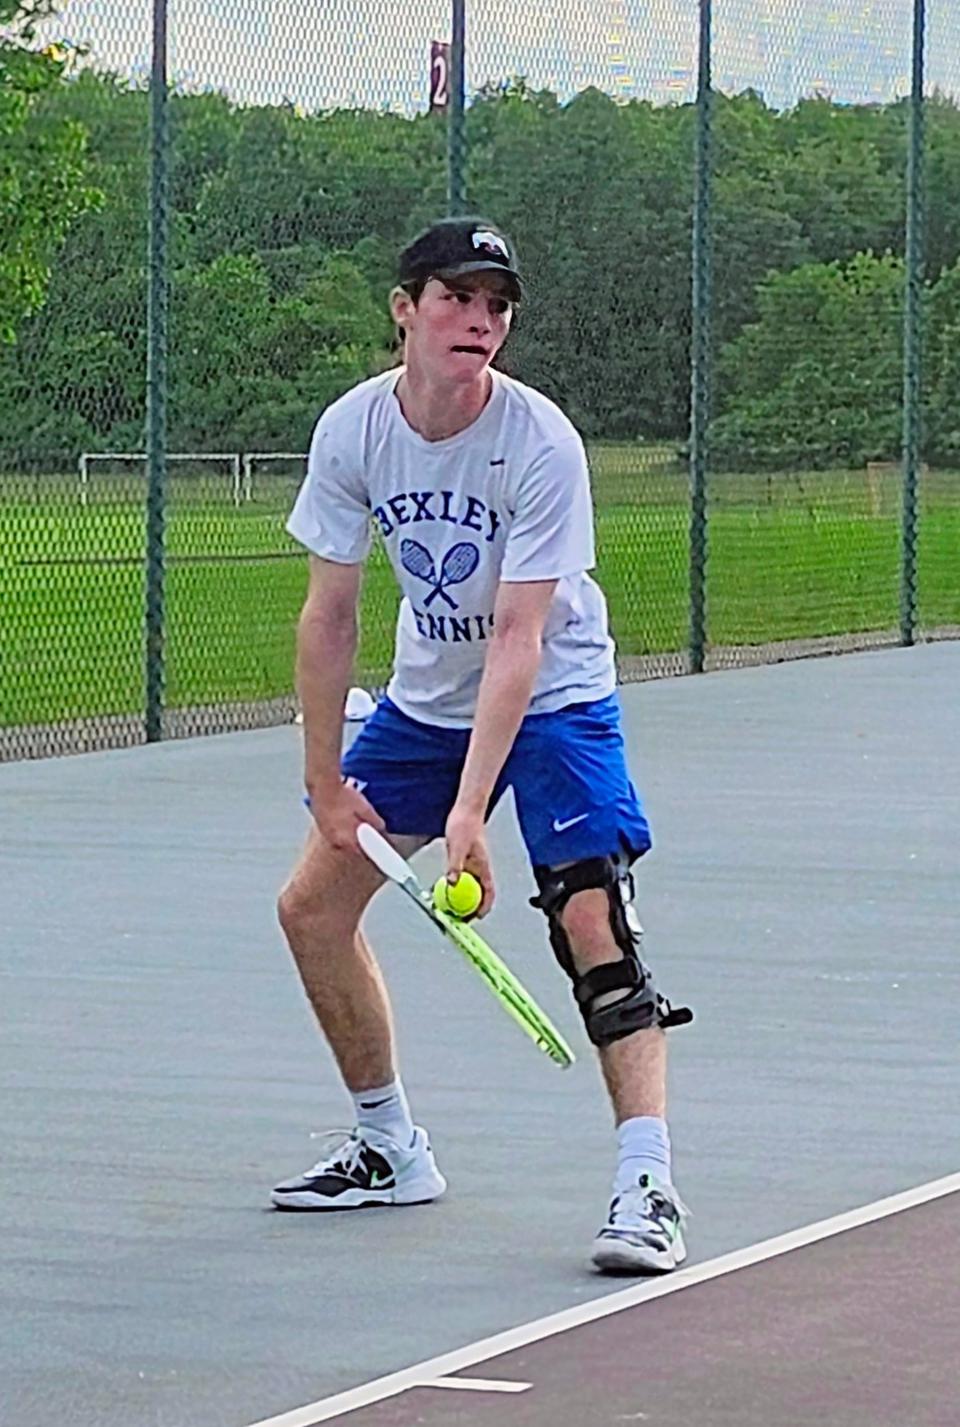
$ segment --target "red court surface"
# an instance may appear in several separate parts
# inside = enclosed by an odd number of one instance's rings
[[[356,1427],[606,1427],[630,1423],[675,1427],[956,1427],[960,1422],[960,1179],[954,1175],[935,1198],[711,1277],[675,1289],[494,1356],[478,1351],[469,1366],[447,1375],[441,1358],[423,1366],[421,1381],[405,1388],[389,1378],[368,1387],[383,1399],[351,1407],[351,1393],[270,1420],[278,1427],[305,1427],[331,1419]]]

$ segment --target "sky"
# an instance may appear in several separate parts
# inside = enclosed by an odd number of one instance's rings
[[[354,105],[410,112],[426,107],[430,40],[449,38],[449,0],[254,0],[169,0],[169,63],[171,78],[188,90],[217,89],[244,103],[293,102],[308,111]],[[550,88],[565,99],[590,84],[619,96],[665,103],[691,100],[696,90],[698,0],[467,0],[467,89],[522,73],[536,88]],[[816,91],[844,103],[887,101],[910,91],[912,0],[714,0],[714,85],[728,93],[754,87],[778,109]],[[45,25],[42,36],[89,46],[89,63],[140,79],[149,72],[152,0],[63,0],[59,16]],[[960,98],[960,3],[956,0],[928,0],[928,83]]]

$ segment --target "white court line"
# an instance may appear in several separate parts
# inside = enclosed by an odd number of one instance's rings
[[[959,1172],[792,1231],[653,1281],[649,1280],[494,1335],[308,1405],[255,1423],[250,1427],[312,1427],[415,1388],[435,1385],[436,1380],[579,1326],[761,1262],[959,1191]]]
[[[532,1387],[531,1383],[514,1380],[447,1377],[436,1377],[423,1384],[432,1388],[445,1388],[477,1391],[515,1393],[526,1391]]]

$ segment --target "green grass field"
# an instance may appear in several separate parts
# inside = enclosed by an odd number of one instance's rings
[[[74,717],[138,711],[143,703],[143,608],[145,527],[142,484],[91,486],[89,505],[81,507],[76,477],[54,476],[21,481],[0,478],[0,587],[2,594],[0,725],[53,722]],[[869,481],[863,470],[826,473],[712,476],[709,515],[708,616],[710,643],[728,645],[894,628],[899,620],[899,477],[892,470]],[[294,486],[279,479],[236,508],[226,492],[174,481],[167,527],[166,638],[167,703],[172,707],[272,697],[291,689],[295,623],[305,588],[306,560],[282,530]],[[624,655],[681,650],[687,640],[689,547],[686,478],[665,449],[607,445],[591,451],[597,515],[598,579],[608,595],[613,632]],[[960,623],[960,473],[936,472],[922,481],[919,550],[919,612],[923,627]],[[379,682],[390,668],[397,597],[383,551],[376,547],[365,576],[358,682]]]

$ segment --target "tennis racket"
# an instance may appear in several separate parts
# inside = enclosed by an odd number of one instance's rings
[[[481,975],[502,1006],[546,1055],[562,1068],[569,1068],[575,1060],[572,1050],[550,1020],[502,960],[470,925],[436,908],[430,894],[422,885],[410,865],[373,826],[362,822],[357,829],[358,843],[367,857],[421,909],[441,932],[455,945]]]

